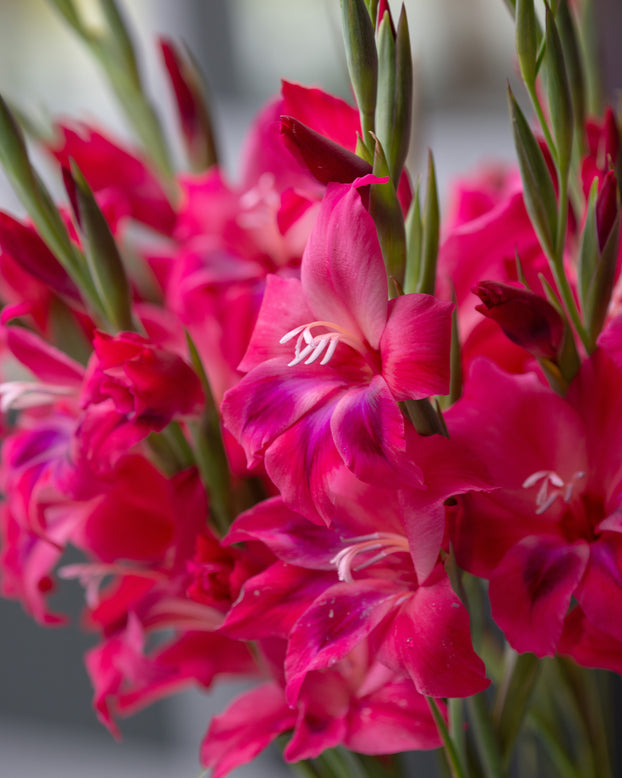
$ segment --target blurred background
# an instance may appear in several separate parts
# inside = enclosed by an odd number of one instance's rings
[[[123,723],[124,743],[116,745],[91,712],[91,691],[81,656],[93,643],[76,625],[49,631],[37,626],[12,602],[0,601],[0,776],[61,778],[190,777],[198,775],[198,746],[212,711],[221,710],[231,689],[220,690],[208,697],[192,692],[162,703]],[[235,177],[237,153],[251,118],[259,106],[278,91],[281,77],[320,87],[347,98],[349,94],[341,38],[339,0],[119,0],[133,30],[151,93],[166,118],[170,104],[153,36],[165,35],[188,44],[202,66],[213,98],[218,136],[228,172]],[[513,28],[503,0],[408,0],[407,5],[415,59],[418,94],[411,171],[420,172],[428,145],[434,151],[442,198],[446,200],[451,178],[475,169],[480,161],[512,160],[513,150],[505,96],[506,79],[514,75]],[[25,0],[0,4],[0,92],[33,116],[60,116],[88,120],[122,137],[128,135],[124,123],[95,65],[46,0]],[[236,772],[236,776],[278,775],[278,761],[269,754],[261,763]],[[73,614],[75,623],[80,607],[80,594],[69,585],[60,592],[58,606]],[[0,209],[19,212],[19,206],[0,174]],[[424,758],[416,774],[422,778],[433,774]],[[85,14],[92,13],[94,4],[88,0],[77,0]],[[396,17],[400,6],[391,3]]]

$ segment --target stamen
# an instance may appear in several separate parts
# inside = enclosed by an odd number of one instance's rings
[[[321,358],[320,365],[326,365],[331,360],[339,343],[343,342],[364,356],[366,352],[365,346],[351,333],[333,322],[323,321],[317,321],[298,326],[287,333],[280,339],[279,343],[284,344],[298,336],[294,352],[295,356],[287,365],[294,366],[304,361],[306,365],[311,364]],[[317,327],[323,327],[331,331],[313,335],[312,330]]]
[[[522,488],[530,488],[540,481],[542,482],[536,496],[536,514],[540,515],[547,511],[560,496],[566,504],[572,500],[573,494],[577,481],[585,477],[585,471],[576,471],[568,482],[565,482],[555,471],[536,471],[524,480]]]
[[[345,539],[351,544],[342,549],[329,561],[337,567],[338,578],[345,583],[354,581],[352,573],[365,569],[373,565],[393,553],[409,553],[408,543],[405,537],[394,533],[372,533],[367,535]],[[375,551],[376,553],[354,565],[354,561],[358,556]]]

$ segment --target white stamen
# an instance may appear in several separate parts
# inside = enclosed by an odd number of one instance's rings
[[[570,480],[566,483],[555,471],[546,471],[542,470],[531,474],[522,484],[522,488],[530,488],[540,481],[542,482],[538,490],[536,497],[536,514],[540,515],[547,511],[554,503],[560,496],[565,503],[569,503],[572,499],[576,483],[580,479],[585,478],[585,472],[581,471],[574,473]]]
[[[292,329],[279,339],[279,343],[284,344],[298,336],[294,352],[295,356],[287,365],[294,366],[303,361],[307,364],[311,364],[321,358],[320,365],[326,365],[331,360],[339,343],[343,342],[362,354],[366,355],[366,349],[362,342],[351,333],[333,322],[323,321],[315,321]],[[313,335],[312,330],[317,327],[323,327],[331,331]]]
[[[359,571],[371,566],[392,553],[409,552],[408,542],[404,536],[391,533],[372,533],[368,535],[344,539],[351,543],[340,551],[329,561],[337,567],[338,576],[341,581],[350,582],[354,581],[352,573]],[[373,551],[377,551],[372,556],[361,561],[356,566],[352,565],[357,556],[368,553]]]

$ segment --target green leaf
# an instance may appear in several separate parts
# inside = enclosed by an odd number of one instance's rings
[[[573,137],[573,116],[572,103],[566,70],[566,66],[554,16],[547,6],[546,13],[546,29],[545,33],[546,45],[544,62],[546,66],[547,80],[547,94],[553,134],[556,146],[558,168],[563,179],[567,176],[571,157]]]
[[[401,287],[403,283],[406,258],[406,239],[404,221],[400,204],[397,197],[393,184],[390,180],[385,183],[371,185],[370,203],[369,211],[376,225],[379,240],[388,275],[394,277]],[[381,178],[389,175],[388,163],[381,142],[376,138],[373,173]]]
[[[134,326],[132,317],[130,288],[120,253],[109,226],[99,207],[91,190],[77,165],[71,161],[71,176],[74,186],[72,202],[74,206],[79,231],[82,235],[87,263],[94,286],[97,291],[102,309],[114,330],[133,330]]]
[[[432,153],[429,149],[428,154],[428,171],[426,185],[426,197],[422,222],[423,234],[421,260],[421,270],[416,291],[428,294],[434,294],[436,283],[436,273],[440,233],[440,213],[434,161]]]
[[[554,256],[554,242],[557,229],[557,207],[554,187],[541,149],[508,85],[508,95],[515,143],[523,187],[525,204],[531,220],[542,246],[549,256]]]
[[[515,13],[516,25],[516,47],[519,65],[522,77],[528,87],[534,87],[537,74],[538,40],[539,27],[535,13],[534,0],[516,0],[516,9]]]
[[[407,245],[405,276],[403,288],[405,293],[411,293],[416,291],[421,270],[421,262],[423,242],[423,227],[420,200],[420,182],[418,179],[406,219],[406,247]]]

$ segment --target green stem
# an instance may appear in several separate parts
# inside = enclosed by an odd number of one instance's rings
[[[485,778],[505,778],[505,773],[503,769],[500,750],[492,724],[486,701],[485,695],[481,693],[467,699],[467,705],[470,713],[471,729],[482,764]]]
[[[526,86],[533,106],[535,110],[540,126],[545,137],[546,142],[554,161],[556,168],[557,166],[557,149],[550,131],[536,92],[535,84]]]
[[[468,774],[465,769],[461,760],[460,755],[446,725],[445,721],[434,698],[428,697],[427,700],[438,730],[443,742],[445,752],[453,778],[468,778]]]

